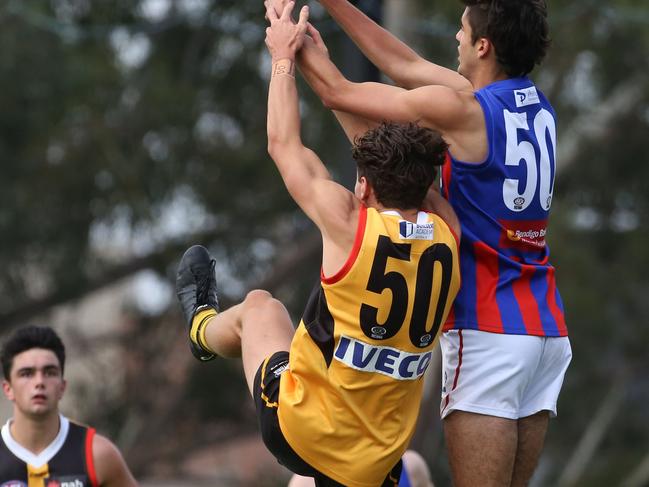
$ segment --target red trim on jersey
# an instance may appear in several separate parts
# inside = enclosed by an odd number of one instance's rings
[[[443,164],[441,173],[442,179],[442,194],[445,198],[445,199],[449,200],[449,188],[451,183],[452,173],[452,161],[449,153],[447,150],[444,164]]]
[[[93,439],[95,435],[96,430],[93,428],[87,428],[85,443],[85,447],[86,465],[88,474],[92,487],[99,487],[99,483],[97,479],[95,467],[94,463],[93,450]]]
[[[555,276],[555,267],[549,266],[547,273],[548,295],[547,299],[549,309],[556,322],[558,331],[561,336],[568,336],[568,331],[565,322],[564,314],[557,304],[556,299],[557,294]]]
[[[456,389],[459,378],[460,371],[462,363],[463,342],[463,338],[462,329],[458,330],[459,342],[458,359],[458,363],[456,368],[455,373],[452,389],[446,397],[444,407],[444,411],[449,404],[451,393]]]
[[[475,274],[476,296],[476,315],[477,323],[487,325],[490,332],[504,333],[501,315],[496,298],[497,285],[499,281],[499,265],[497,252],[482,242],[475,242],[474,247],[476,275]],[[478,325],[479,329],[483,329],[482,325]]]
[[[330,277],[326,277],[321,267],[321,281],[326,284],[332,284],[340,280],[347,274],[358,257],[365,231],[367,216],[367,208],[365,205],[361,205],[359,212],[359,218],[354,243],[346,262],[343,266],[337,273]]]
[[[536,299],[532,292],[530,285],[531,280],[536,270],[534,266],[526,265],[521,265],[521,274],[519,278],[514,280],[512,284],[512,290],[519,307],[523,321],[523,326],[525,327],[527,334],[535,334],[540,333],[545,334],[544,332]]]

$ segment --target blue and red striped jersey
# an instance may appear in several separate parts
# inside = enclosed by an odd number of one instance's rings
[[[562,302],[556,284],[554,267],[549,264],[549,250],[546,240],[548,219],[554,186],[556,155],[556,126],[554,110],[545,97],[527,77],[521,77],[495,82],[477,91],[475,95],[484,112],[488,139],[488,157],[481,163],[467,163],[454,159],[450,153],[442,172],[442,191],[458,215],[462,229],[460,252],[462,285],[443,330],[466,328],[508,334],[524,334],[540,336],[567,336]]]

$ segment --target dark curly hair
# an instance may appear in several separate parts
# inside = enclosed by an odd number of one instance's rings
[[[460,0],[468,9],[468,18],[472,31],[472,44],[482,37],[489,39],[494,46],[497,60],[505,72],[510,77],[524,76],[531,72],[535,65],[540,64],[544,58],[550,43],[546,0]]]
[[[9,380],[13,364],[14,357],[23,352],[35,348],[50,350],[57,356],[62,374],[65,363],[65,348],[63,343],[58,335],[52,328],[45,326],[29,326],[16,330],[5,343],[0,354],[0,359],[2,366],[5,379]]]
[[[363,175],[372,187],[378,200],[385,208],[407,209],[420,208],[430,186],[437,176],[437,167],[444,163],[448,146],[439,133],[428,128],[422,127],[415,123],[404,123],[382,122],[379,126],[356,138],[352,150],[352,155],[357,164],[359,178]]]

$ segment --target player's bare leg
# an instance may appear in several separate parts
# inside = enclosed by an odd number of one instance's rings
[[[266,291],[254,290],[247,294],[243,302],[215,315],[206,323],[204,338],[209,349],[220,356],[233,358],[241,356],[243,360],[244,371],[248,385],[251,392],[256,371],[266,357],[277,351],[289,351],[294,331],[289,314],[283,304]]]
[[[522,487],[527,486],[533,474],[536,467],[543,448],[545,436],[548,427],[549,415],[547,411],[542,411],[531,416],[524,418],[518,419],[518,446],[513,471],[511,487]]]
[[[264,359],[278,351],[289,351],[294,332],[289,315],[282,303],[272,297],[268,292],[259,290],[251,291],[241,303],[221,312],[218,302],[215,262],[207,249],[200,245],[194,245],[185,252],[179,264],[176,281],[176,289],[183,313],[191,350],[194,356],[202,362],[213,360],[219,356],[230,358],[242,357],[246,379],[251,392],[254,381],[254,375]]]
[[[455,487],[508,487],[511,481],[518,442],[518,421],[502,418],[453,410],[444,420],[444,428],[450,466]],[[480,448],[475,447],[480,444]]]

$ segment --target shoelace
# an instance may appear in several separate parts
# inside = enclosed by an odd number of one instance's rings
[[[197,292],[198,304],[205,304],[207,301],[209,290],[209,284],[212,277],[214,273],[215,264],[215,260],[211,260],[208,273],[198,272],[194,272],[197,282]]]

